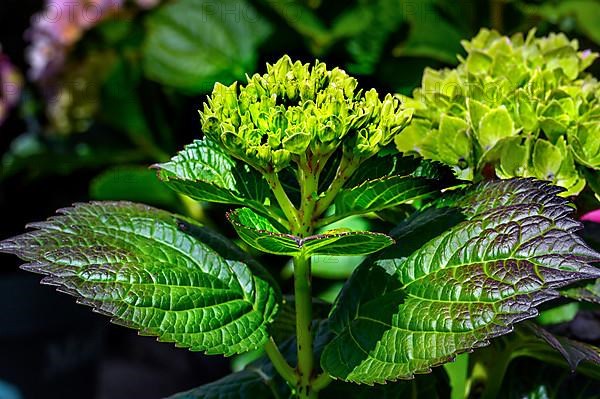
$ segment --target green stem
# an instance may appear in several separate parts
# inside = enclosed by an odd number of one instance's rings
[[[298,360],[297,369],[299,380],[297,387],[297,396],[302,399],[317,398],[317,391],[313,389],[312,384],[314,369],[314,360],[312,326],[312,311],[311,262],[310,257],[303,254],[294,258],[294,272],[295,294],[297,347]],[[301,204],[299,212],[299,224],[297,230],[292,232],[302,238],[313,234],[313,217],[317,199],[318,181],[318,174],[317,165],[311,162],[311,158],[302,158],[299,164],[298,176],[301,192]]]
[[[292,379],[285,359],[281,358],[273,342],[269,343],[265,349],[277,370],[289,383],[295,382],[297,399],[316,399],[319,391],[327,386],[329,382],[329,376],[321,375],[315,379],[315,362],[313,348],[312,321],[313,323],[311,261],[310,256],[303,253],[294,258],[294,281],[296,320],[297,366]],[[323,166],[310,154],[301,157],[298,163],[298,172],[297,176],[301,194],[299,209],[296,209],[285,192],[276,173],[266,173],[265,176],[282,210],[288,219],[292,234],[301,237],[307,237],[313,233],[315,222],[315,210],[317,206],[319,176]]]
[[[315,378],[312,383],[313,391],[318,392],[325,388],[333,381],[329,374],[325,372]]]
[[[504,4],[505,0],[490,0],[490,21],[493,29],[497,30],[498,32],[502,33],[503,29],[504,21]]]
[[[277,372],[292,386],[296,386],[298,382],[298,378],[295,371],[287,362],[279,350],[273,338],[270,338],[268,342],[265,344],[264,349],[267,355],[271,361]]]
[[[470,377],[467,386],[468,398],[490,399],[494,399],[498,397],[507,368],[512,358],[512,351],[508,348],[497,345],[493,345],[488,347],[480,349],[470,355]]]
[[[301,205],[299,213],[299,219],[300,223],[298,231],[294,233],[305,238],[313,233],[313,218],[315,213],[315,209],[317,201],[318,192],[318,175],[317,166],[307,161],[300,163],[298,174],[298,178],[301,190]]]
[[[313,343],[312,332],[312,297],[310,261],[309,257],[302,255],[294,258],[295,296],[296,320],[297,349],[298,359],[297,370],[299,378],[297,386],[297,396],[301,399],[313,399],[317,397],[317,393],[312,389],[312,377],[314,365]]]
[[[360,164],[360,160],[355,157],[344,154],[336,173],[335,177],[329,188],[325,192],[324,196],[319,199],[316,205],[313,217],[316,218],[323,214],[332,203],[339,192],[347,181],[358,168]]]
[[[282,186],[277,173],[265,173],[264,175],[280,207],[284,213],[289,222],[291,230],[294,230],[299,225],[298,212],[287,195],[285,191]]]

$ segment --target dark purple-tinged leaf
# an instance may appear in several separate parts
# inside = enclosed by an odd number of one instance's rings
[[[0,252],[13,253],[28,262],[23,269],[46,275],[41,282],[57,286],[58,290],[77,297],[79,303],[91,306],[98,312],[110,316],[115,323],[140,330],[141,334],[157,336],[160,341],[173,342],[178,346],[208,353],[230,355],[258,348],[268,339],[267,326],[274,319],[280,300],[279,291],[262,267],[254,261],[243,256],[241,251],[227,249],[234,245],[225,238],[192,221],[147,206],[126,202],[93,202],[59,210],[59,215],[40,223],[30,224],[34,231],[0,242]]]
[[[496,397],[521,399],[526,398],[536,399],[541,398],[583,398],[588,399],[600,397],[600,348],[571,339],[554,335],[529,321],[521,324],[515,329],[515,333],[502,338],[501,348],[505,352],[510,350],[510,363],[507,374],[502,383],[502,389]]]
[[[334,378],[368,384],[411,378],[415,374],[428,372],[432,367],[452,360],[457,354],[487,345],[490,339],[511,332],[514,324],[537,314],[536,306],[559,295],[557,289],[573,282],[600,276],[600,271],[588,263],[600,261],[600,255],[588,247],[576,233],[581,225],[571,217],[573,210],[568,201],[556,195],[562,190],[546,183],[525,179],[487,182],[449,194],[438,205],[460,208],[466,218],[410,254],[398,256],[404,242],[410,242],[411,236],[406,229],[396,245],[365,261],[351,278],[337,300],[332,315],[332,327],[338,334],[323,352],[321,364]]]
[[[572,373],[578,369],[581,363],[582,372],[600,379],[600,348],[594,346],[589,344],[564,337],[554,335],[531,321],[520,324],[517,334],[519,342],[518,348],[515,351],[514,356],[528,356],[559,365],[563,359]],[[559,354],[562,359],[558,358],[555,354]]]
[[[592,282],[578,287],[568,288],[561,290],[561,295],[566,298],[574,299],[574,300],[594,303],[596,304],[600,304],[600,280],[595,280]]]

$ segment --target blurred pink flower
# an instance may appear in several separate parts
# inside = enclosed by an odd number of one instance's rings
[[[50,78],[60,71],[64,65],[69,50],[82,36],[88,30],[92,28],[105,19],[122,10],[126,0],[47,0],[44,10],[36,14],[32,18],[30,27],[26,34],[27,39],[32,43],[25,53],[30,65],[29,76],[33,81],[40,81]],[[156,6],[161,0],[130,0],[135,6],[146,9]]]
[[[7,56],[0,52],[0,125],[2,125],[8,115],[9,111],[17,104],[20,98],[22,83],[22,78],[18,71],[10,62]]]
[[[583,221],[588,221],[598,223],[600,223],[600,209],[596,209],[598,210],[591,211],[583,215],[580,219]]]

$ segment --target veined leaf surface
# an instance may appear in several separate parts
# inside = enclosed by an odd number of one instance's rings
[[[92,306],[97,311],[112,317],[115,323],[140,330],[142,334],[156,336],[162,341],[173,342],[178,346],[208,353],[230,355],[259,348],[268,339],[267,326],[274,318],[280,301],[279,291],[262,267],[252,260],[240,256],[240,252],[224,250],[225,237],[219,237],[219,246],[214,243],[216,233],[204,234],[206,241],[199,240],[203,226],[147,206],[126,202],[93,202],[60,210],[59,215],[42,222],[29,225],[35,230],[0,243],[0,251],[15,254],[28,262],[23,269],[46,275],[42,283],[56,285],[59,290],[78,297],[78,302]]]
[[[196,200],[211,202],[242,205],[249,206],[263,213],[267,213],[266,209],[269,204],[274,203],[275,199],[270,197],[271,193],[268,184],[258,172],[232,158],[217,144],[205,138],[188,145],[168,162],[154,165],[158,172],[158,176],[171,188]]]
[[[335,200],[335,215],[340,218],[352,215],[378,211],[430,195],[438,192],[438,187],[435,181],[419,177],[405,176],[393,176],[367,181],[360,185],[349,189],[342,189]]]
[[[437,196],[442,188],[458,184],[448,167],[436,162],[393,154],[380,157],[374,157],[365,162],[352,176],[336,197],[334,202],[335,208],[332,216],[327,217],[327,221],[335,221],[349,216],[380,211],[427,197]]]
[[[461,208],[466,219],[411,253],[400,256],[403,239],[397,245],[366,261],[358,268],[337,300],[332,316],[334,329],[338,335],[325,349],[321,361],[323,368],[336,378],[354,382],[371,384],[404,378],[412,378],[414,374],[428,372],[431,367],[450,361],[455,355],[487,344],[489,339],[510,332],[513,324],[536,315],[535,306],[557,296],[557,288],[576,281],[599,276],[600,271],[587,263],[600,260],[600,255],[588,247],[575,233],[581,225],[571,217],[572,210],[567,201],[557,196],[561,189],[527,178],[482,183],[462,192],[450,195],[443,203]]]

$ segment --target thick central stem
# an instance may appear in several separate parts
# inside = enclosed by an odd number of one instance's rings
[[[299,398],[316,398],[317,394],[312,388],[311,383],[313,375],[314,365],[312,327],[312,299],[310,258],[306,256],[299,256],[294,259],[295,295],[296,321],[297,345],[298,362],[297,367],[299,378],[297,388],[297,394]]]
[[[293,376],[273,343],[267,345],[266,350],[278,371],[289,383],[296,386],[296,396],[300,399],[316,399],[319,391],[325,388],[332,381],[326,373],[316,376],[314,355],[312,326],[313,316],[312,311],[311,262],[310,255],[302,253],[294,258],[294,273],[297,351],[297,367]],[[317,219],[319,175],[330,154],[320,160],[308,154],[300,158],[297,177],[301,195],[298,209],[291,203],[280,182],[276,173],[272,173],[265,176],[281,208],[288,219],[292,234],[299,237],[306,237],[313,234]],[[329,194],[332,200],[336,195],[329,190]],[[334,187],[334,191],[338,191],[340,187]],[[321,205],[326,208],[328,204]]]
[[[317,398],[317,394],[312,385],[314,369],[313,339],[312,332],[312,284],[310,256],[301,255],[294,258],[295,297],[297,345],[298,362],[297,367],[299,379],[297,386],[297,397],[302,398]],[[299,222],[298,229],[295,234],[302,237],[310,236],[313,232],[313,216],[316,203],[318,184],[318,176],[313,165],[305,159],[301,164],[299,170],[299,180],[301,191],[301,201],[298,218]]]

